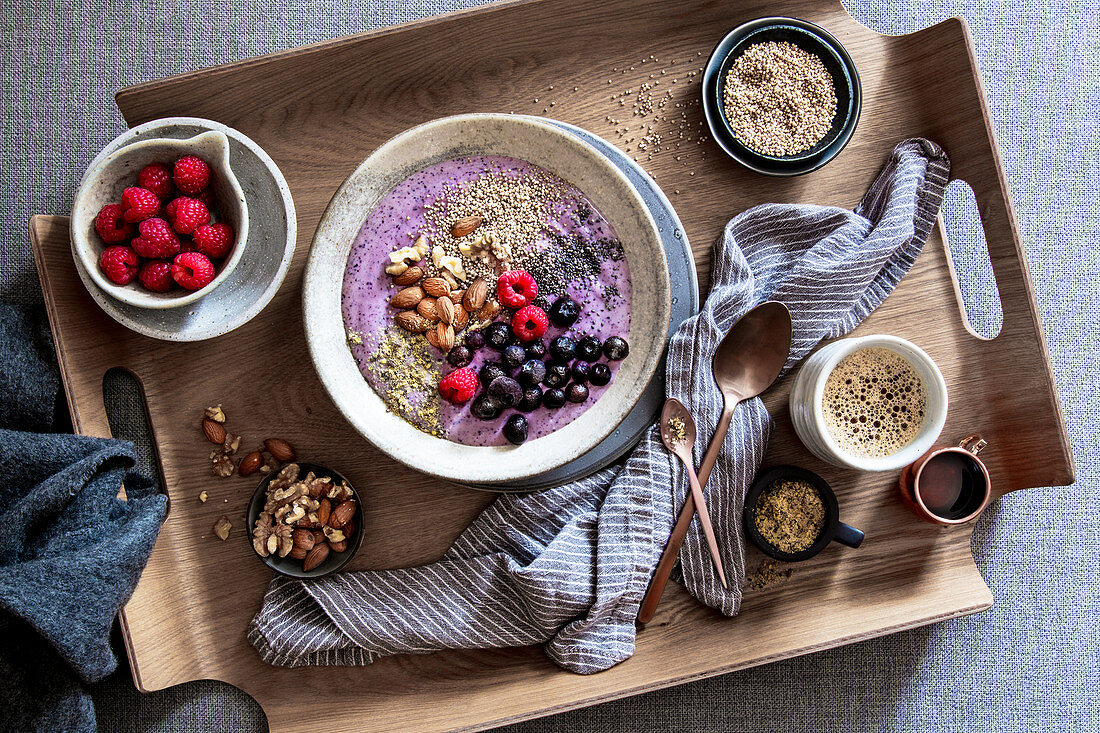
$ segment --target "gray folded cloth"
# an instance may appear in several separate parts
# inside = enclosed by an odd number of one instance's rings
[[[44,316],[36,309],[0,304],[0,464],[5,472],[0,487],[0,636],[0,730],[96,731],[93,703],[81,684],[100,680],[114,670],[118,663],[110,644],[110,632],[117,612],[131,594],[151,552],[167,507],[167,498],[159,493],[151,480],[132,471],[136,458],[132,443],[58,433],[26,432],[61,428],[52,420],[60,383]],[[116,498],[124,482],[128,501]]]
[[[628,658],[634,652],[636,612],[688,488],[683,468],[667,454],[654,427],[623,463],[576,482],[534,494],[501,496],[468,527],[439,562],[420,567],[339,574],[315,581],[272,580],[248,637],[267,663],[287,666],[365,664],[383,655],[543,643],[546,654],[561,667],[580,673],[596,673]],[[699,463],[719,418],[723,402],[710,374],[711,358],[721,338],[748,309],[765,300],[780,300],[792,311],[794,338],[786,372],[824,339],[846,334],[886,298],[916,260],[937,216],[950,169],[946,154],[930,140],[912,139],[899,144],[855,212],[833,207],[771,204],[756,207],[730,220],[714,252],[711,292],[700,314],[684,322],[668,345],[666,391],[690,407],[698,425],[695,459]],[[727,591],[718,582],[698,520],[692,524],[680,554],[683,581],[693,597],[731,617],[739,611],[745,566],[741,519],[744,495],[765,452],[772,422],[760,399],[740,404],[705,491],[730,584]]]

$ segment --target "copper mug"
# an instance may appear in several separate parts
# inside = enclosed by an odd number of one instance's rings
[[[915,514],[926,521],[942,525],[958,525],[974,520],[988,504],[991,497],[991,484],[988,470],[977,455],[988,445],[979,433],[964,438],[955,446],[931,450],[915,462],[903,469],[899,479],[902,500]]]

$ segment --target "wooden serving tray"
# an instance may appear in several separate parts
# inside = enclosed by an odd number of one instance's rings
[[[976,612],[993,602],[970,556],[970,527],[940,528],[919,522],[900,506],[893,475],[866,475],[821,464],[795,441],[785,406],[789,377],[766,397],[777,424],[767,462],[795,462],[819,472],[838,489],[842,518],[868,534],[859,551],[836,547],[795,568],[789,580],[747,594],[741,616],[728,620],[694,602],[678,587],[669,590],[654,623],[639,634],[635,657],[591,678],[557,670],[536,647],[392,657],[363,668],[284,669],[263,665],[244,637],[248,621],[258,608],[270,574],[251,554],[242,517],[255,480],[211,478],[197,418],[205,406],[221,402],[248,447],[273,434],[290,440],[304,457],[346,472],[364,496],[366,542],[351,569],[398,567],[435,560],[493,496],[439,483],[378,454],[339,417],[312,371],[303,339],[299,293],[307,246],[299,247],[288,279],[267,309],[247,326],[213,341],[190,344],[160,342],[132,334],[98,310],[74,273],[64,217],[34,217],[31,233],[74,423],[81,434],[108,436],[102,389],[104,371],[123,366],[141,381],[172,507],[148,566],[121,619],[136,685],[148,691],[200,678],[220,679],[242,688],[262,703],[272,730],[476,730],[604,701]],[[888,332],[914,340],[941,365],[953,399],[943,441],[980,429],[991,443],[984,454],[998,494],[1023,487],[1067,484],[1075,476],[1036,307],[965,24],[954,19],[909,36],[883,37],[857,24],[836,0],[725,3],[648,0],[539,0],[500,4],[154,82],[119,92],[118,103],[129,124],[175,115],[209,117],[235,127],[259,142],[283,169],[295,197],[302,243],[307,245],[328,199],[357,163],[392,134],[431,118],[472,110],[552,114],[630,147],[614,130],[637,121],[611,96],[638,86],[674,58],[674,102],[696,101],[700,74],[689,76],[727,30],[753,17],[786,13],[820,23],[842,40],[858,64],[866,96],[862,120],[849,147],[824,170],[793,180],[766,179],[737,167],[710,141],[638,157],[669,194],[686,226],[706,286],[710,245],[731,215],[764,201],[801,201],[853,207],[899,140],[921,134],[942,143],[953,160],[953,176],[967,180],[976,193],[1003,307],[1003,330],[993,341],[979,340],[966,328],[941,231],[934,233],[913,271],[856,333]],[[211,524],[224,512],[234,520],[233,536],[224,544],[211,536]],[[702,117],[697,103],[674,110],[696,128]],[[666,122],[668,140],[682,127]]]

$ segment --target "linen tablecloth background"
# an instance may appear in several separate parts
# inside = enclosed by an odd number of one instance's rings
[[[1077,486],[1016,492],[996,503],[977,523],[972,545],[977,564],[994,595],[995,606],[983,614],[510,727],[513,732],[677,730],[737,731],[956,730],[1100,731],[1100,622],[1100,435],[1100,110],[1100,15],[1093,2],[1001,0],[846,0],[854,17],[881,33],[908,33],[959,13],[970,21],[1027,252],[1078,466]],[[125,127],[111,97],[117,87],[475,4],[461,0],[353,2],[318,0],[139,2],[132,0],[0,0],[0,300],[34,302],[42,300],[26,234],[30,214],[67,213],[80,174],[98,150]],[[223,683],[197,682],[145,696],[134,691],[126,670],[94,691],[103,731],[266,730],[264,714],[246,695]],[[119,407],[117,432],[130,437],[140,431],[136,396],[122,385],[111,384],[108,402]],[[995,320],[990,281],[967,275],[981,326]],[[951,232],[962,260],[979,248],[968,231]],[[944,208],[949,216],[958,203],[950,194]]]

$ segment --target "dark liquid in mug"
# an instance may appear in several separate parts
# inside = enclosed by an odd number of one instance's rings
[[[921,472],[919,483],[920,497],[927,508],[936,515],[949,520],[960,519],[976,511],[985,497],[985,476],[973,458],[956,452],[944,452],[929,459]]]

